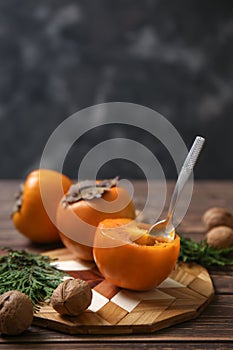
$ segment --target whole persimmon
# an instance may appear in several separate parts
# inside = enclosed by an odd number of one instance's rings
[[[93,260],[93,245],[94,235],[99,222],[107,218],[118,218],[123,216],[131,219],[135,219],[135,210],[134,205],[129,193],[125,188],[118,186],[118,178],[100,181],[82,181],[72,185],[70,189],[60,202],[57,212],[57,226],[59,230],[61,239],[66,247],[79,258],[91,261]]]
[[[99,270],[106,280],[115,285],[124,288],[132,290],[143,291],[149,290],[157,286],[169,276],[177,261],[180,250],[180,237],[176,234],[174,240],[170,241],[161,237],[154,237],[148,234],[149,225],[142,223],[137,223],[131,220],[123,218],[124,219],[107,219],[99,223],[95,236],[93,252],[96,264]]]
[[[49,169],[38,169],[31,172],[27,177],[24,183],[20,188],[12,215],[12,219],[15,226],[21,233],[31,240],[38,243],[49,243],[61,240],[56,225],[56,212],[58,204],[62,197],[68,190],[72,184],[72,180],[60,173]]]

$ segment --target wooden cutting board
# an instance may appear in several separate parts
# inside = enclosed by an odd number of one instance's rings
[[[195,318],[201,313],[211,300],[214,294],[214,290],[212,282],[207,270],[196,264],[189,264],[179,263],[169,277],[160,285],[156,289],[146,292],[133,292],[116,287],[107,282],[98,271],[94,263],[84,262],[74,258],[70,252],[66,249],[53,250],[45,253],[52,258],[58,258],[57,266],[62,269],[68,271],[71,276],[85,280],[91,285],[93,294],[92,302],[89,308],[77,317],[63,317],[56,312],[49,304],[45,304],[34,316],[33,324],[70,334],[126,334],[148,332],[154,332],[160,329]]]

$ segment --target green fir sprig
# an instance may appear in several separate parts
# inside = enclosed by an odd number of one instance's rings
[[[203,266],[208,267],[214,265],[220,266],[233,265],[233,259],[229,257],[229,253],[233,251],[233,247],[227,248],[214,248],[208,245],[206,241],[204,240],[197,242],[189,238],[186,238],[179,233],[180,239],[180,251],[179,260],[185,262],[194,262],[198,263]]]
[[[25,251],[26,250],[13,250],[9,248],[2,248],[8,251],[7,255],[1,256],[0,259],[0,295],[10,290],[17,290],[26,294],[31,300],[35,310],[38,311],[40,303],[50,298],[54,289],[60,284],[65,273],[59,270],[54,266],[52,266],[50,257]]]

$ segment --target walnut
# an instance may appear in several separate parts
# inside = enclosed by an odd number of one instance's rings
[[[233,246],[233,229],[229,227],[225,226],[217,226],[208,231],[206,236],[207,244],[212,247],[217,248],[227,248]]]
[[[202,218],[203,222],[208,230],[214,227],[222,225],[227,226],[233,228],[233,217],[231,213],[224,209],[222,208],[215,207],[211,208],[205,212]]]
[[[5,293],[0,296],[0,333],[11,335],[17,335],[21,333],[27,329],[31,325],[33,318],[33,306],[29,298],[25,294],[15,290],[13,290]]]
[[[87,282],[80,279],[67,279],[58,286],[54,291],[51,298],[51,303],[53,307],[56,311],[62,315],[76,316],[82,313],[91,304],[92,296],[92,290]]]

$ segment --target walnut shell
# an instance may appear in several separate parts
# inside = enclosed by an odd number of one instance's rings
[[[218,226],[213,228],[209,231],[208,232],[206,236],[207,244],[212,247],[217,248],[227,248],[233,246],[233,229],[229,228],[231,227],[223,226]]]
[[[226,226],[233,228],[233,218],[232,214],[228,211],[222,208],[214,207],[215,208],[211,208],[205,212],[202,218],[203,222],[208,230],[214,227],[223,225]]]
[[[87,282],[80,279],[67,279],[58,286],[53,292],[51,299],[51,303],[53,307],[56,311],[62,315],[76,316],[82,313],[91,304],[92,296],[92,290]]]
[[[33,306],[30,299],[23,293],[18,291],[14,290],[13,291],[9,291],[5,293],[0,296],[0,333],[11,335],[17,335],[21,333],[27,329],[31,325],[33,318]]]

